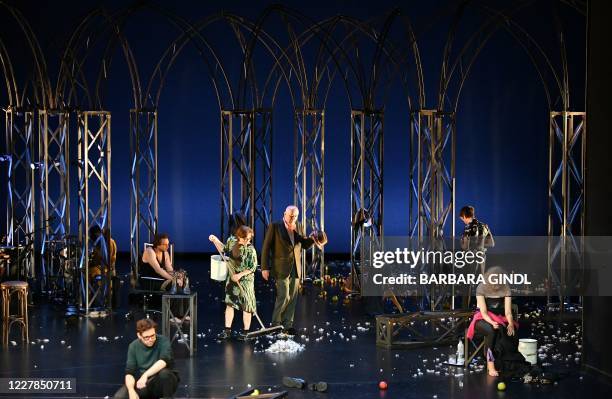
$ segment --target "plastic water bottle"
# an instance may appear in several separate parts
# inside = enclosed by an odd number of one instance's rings
[[[190,289],[189,280],[190,279],[186,278],[184,284],[183,293],[187,295],[191,294],[190,293]]]
[[[176,279],[173,279],[172,284],[171,291],[170,289],[170,294],[176,294],[177,290],[176,283]]]
[[[456,359],[456,364],[459,365],[463,365],[464,363],[464,345],[462,340],[460,339],[458,342],[457,346]]]
[[[456,359],[457,359],[455,351],[454,353],[451,346],[449,352],[448,357],[448,364],[452,365],[456,365]]]

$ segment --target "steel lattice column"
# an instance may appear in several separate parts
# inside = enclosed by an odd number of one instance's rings
[[[582,253],[582,240],[575,237],[582,235],[584,231],[585,212],[584,201],[584,184],[586,153],[586,112],[550,112],[549,139],[549,171],[548,182],[549,196],[548,233],[549,237],[560,235],[560,239],[549,247],[548,261],[550,284],[557,285],[561,310],[563,310],[563,289],[568,282],[568,278],[573,281],[581,275],[576,272],[573,277],[568,276],[568,266],[576,263],[574,258]],[[547,301],[550,305],[550,293]],[[558,267],[559,274],[555,273]]]
[[[101,234],[95,242],[91,242],[88,233],[91,226],[98,225],[103,231],[108,230],[110,237],[111,221],[111,118],[110,112],[102,111],[86,111],[78,114],[79,214],[79,238],[81,242],[81,251],[79,260],[80,280],[80,306],[88,315],[91,307],[104,308],[110,308],[111,282],[111,271],[109,265],[109,248],[105,238],[105,234]],[[89,278],[96,274],[89,264],[89,253],[96,247],[100,247],[101,251],[102,262],[105,270],[96,278]]]
[[[324,176],[325,172],[324,157],[325,129],[324,119],[325,115],[323,110],[303,109],[294,112],[295,132],[294,169],[295,173],[294,184],[294,202],[300,211],[302,225],[306,228],[312,230],[324,230]],[[307,253],[303,251],[302,255],[303,279],[305,275],[309,264],[309,274],[315,274],[318,269],[320,277],[324,277],[324,252],[314,247]]]
[[[41,253],[41,265],[42,289],[47,292],[50,288],[48,282],[48,277],[57,277],[57,273],[52,262],[48,262],[45,252],[48,243],[52,241],[63,240],[66,234],[70,234],[70,195],[69,184],[70,180],[69,173],[69,126],[70,116],[68,111],[56,110],[39,110],[39,140],[40,158],[42,166],[40,185],[40,216],[43,233]]]
[[[22,267],[25,267],[28,277],[35,277],[33,243],[34,245],[35,189],[35,173],[36,165],[34,157],[35,140],[33,136],[34,126],[34,111],[13,107],[9,107],[5,112],[6,147],[11,159],[9,168],[7,200],[7,245],[17,245],[24,244],[24,252],[20,252],[19,257],[25,256],[19,266],[19,275],[23,272]]]
[[[431,243],[441,243],[438,239],[444,237],[446,225],[449,216],[454,221],[455,206],[454,199],[455,159],[455,146],[456,126],[454,113],[435,110],[420,110],[411,113],[411,157],[410,180],[411,191],[410,206],[410,236],[422,240],[427,240]],[[423,298],[428,301],[433,311],[444,299],[447,293],[445,287],[428,287],[423,294]],[[454,222],[450,233],[454,235]]]
[[[363,268],[362,262],[366,261],[364,254],[364,241],[367,237],[371,245],[378,247],[383,235],[383,173],[384,115],[383,111],[367,110],[351,110],[351,214],[353,218],[361,208],[366,210],[373,221],[369,229],[362,225],[357,227],[351,222],[351,274],[353,290],[361,292],[361,283],[360,279]]]
[[[244,213],[247,217],[248,222],[255,232],[259,229],[259,222],[263,232],[269,223],[272,205],[272,184],[271,165],[272,143],[272,110],[261,110],[231,111],[221,111],[221,236],[224,237],[226,232],[226,222],[234,210],[238,210]]]
[[[455,154],[455,117],[454,113],[431,110],[422,110],[412,113],[411,130],[411,187],[410,236],[421,238],[436,238],[443,237],[448,217],[453,217],[454,203]],[[416,213],[413,205],[416,200]]]
[[[139,272],[138,268],[141,249],[145,241],[150,242],[157,232],[158,220],[158,202],[157,153],[158,146],[157,137],[157,110],[131,109],[130,114],[130,127],[131,173],[131,202],[130,213],[131,217],[130,238],[130,245],[131,265],[136,277]]]
[[[272,110],[264,109],[259,109],[254,111],[253,119],[255,124],[255,139],[252,144],[254,148],[253,151],[255,155],[254,162],[255,171],[253,171],[254,181],[254,205],[253,228],[259,227],[262,234],[258,235],[261,243],[263,239],[266,229],[270,222],[272,211],[272,145],[273,141],[272,118]]]

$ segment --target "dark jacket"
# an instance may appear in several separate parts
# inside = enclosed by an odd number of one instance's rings
[[[313,239],[304,236],[303,228],[298,223],[294,236],[294,244],[292,244],[283,220],[279,222],[274,222],[269,225],[264,239],[261,257],[262,270],[270,270],[272,277],[279,279],[285,279],[289,276],[294,265],[297,270],[297,276],[301,279],[301,253],[302,249],[309,249],[314,243]]]

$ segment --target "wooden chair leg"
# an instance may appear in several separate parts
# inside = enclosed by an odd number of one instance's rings
[[[398,310],[400,313],[404,313],[403,307],[401,305],[394,293],[390,291],[386,291],[384,297],[386,298],[390,298],[390,299],[394,305]]]
[[[27,297],[27,288],[22,289],[18,292],[20,309],[20,313],[19,317],[21,318],[22,330],[22,340],[29,342],[28,325]]]
[[[27,300],[28,296],[28,288],[26,288],[24,295],[24,320],[25,338],[26,342],[29,342],[29,325],[28,304]]]

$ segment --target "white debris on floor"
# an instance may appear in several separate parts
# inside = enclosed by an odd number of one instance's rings
[[[269,346],[265,351],[267,353],[297,353],[302,351],[305,349],[305,345],[297,343],[291,339],[278,339]]]

